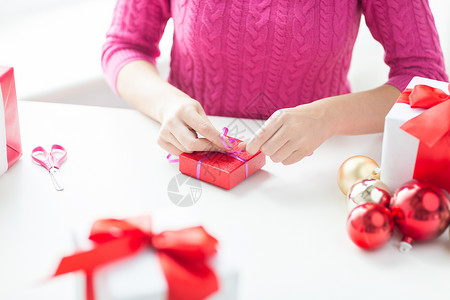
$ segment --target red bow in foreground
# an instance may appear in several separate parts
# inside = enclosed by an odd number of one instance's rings
[[[448,178],[450,163],[450,96],[438,88],[433,88],[426,85],[417,85],[412,89],[405,89],[396,102],[409,104],[413,108],[422,108],[427,109],[416,117],[409,120],[402,125],[401,129],[420,140],[416,164],[414,174],[414,179],[427,179],[439,186],[443,187],[450,191],[450,182]]]
[[[54,276],[81,270],[86,273],[86,300],[94,300],[94,288],[92,284],[92,275],[96,268],[103,265],[135,254],[147,247],[151,247],[156,251],[168,285],[168,300],[197,300],[205,298],[218,290],[218,281],[214,271],[208,266],[208,259],[216,253],[217,240],[206,232],[203,227],[193,227],[175,231],[166,231],[159,234],[152,233],[150,229],[150,217],[126,220],[106,219],[96,221],[92,227],[89,239],[95,242],[95,247],[91,250],[64,257],[61,262]]]

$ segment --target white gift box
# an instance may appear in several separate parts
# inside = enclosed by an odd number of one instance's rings
[[[151,250],[146,250],[138,255],[107,266],[96,271],[94,275],[94,284],[96,295],[96,300],[166,300],[168,287],[158,260],[156,253]],[[215,258],[211,261],[211,265],[217,275],[219,283],[219,291],[209,297],[208,300],[230,300],[237,299],[237,294],[238,278],[236,270],[224,256],[224,254],[219,251]]]
[[[402,130],[400,127],[407,121],[423,113],[426,109],[418,108],[411,108],[409,104],[401,103],[395,103],[385,118],[385,123],[382,150],[381,173],[381,179],[389,188],[393,193],[402,185],[408,181],[413,179],[420,141],[415,137]],[[431,87],[438,88],[447,93],[449,93],[448,87],[449,83],[418,77],[414,77],[406,88],[412,89],[417,85],[427,85]]]
[[[155,251],[149,248],[135,255],[107,265],[97,268],[94,273],[93,282],[96,300],[167,300],[168,286],[162,269]],[[208,298],[208,300],[222,300],[237,299],[238,287],[238,272],[236,267],[223,251],[219,249],[218,253],[211,259],[210,264],[217,277],[219,285],[219,290]],[[176,230],[190,227],[199,226],[198,219],[187,213],[180,213],[175,210],[162,210],[151,214],[152,232],[157,233],[167,230]],[[82,234],[77,233],[77,239],[80,245],[86,245],[87,233]]]

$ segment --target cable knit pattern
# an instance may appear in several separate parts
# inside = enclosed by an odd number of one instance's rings
[[[351,92],[347,76],[362,13],[374,38],[382,44],[385,50],[385,61],[390,67],[388,83],[403,90],[414,75],[447,81],[444,66],[443,57],[434,21],[427,0],[188,0],[118,0],[111,25],[103,48],[102,63],[108,82],[115,91],[117,74],[124,65],[134,60],[145,60],[153,64],[160,53],[158,45],[168,19],[172,17],[174,21],[174,39],[172,49],[169,82],[200,102],[208,114],[217,115],[266,119],[277,109],[311,102],[326,97]]]

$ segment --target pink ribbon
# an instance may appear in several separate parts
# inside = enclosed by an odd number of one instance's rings
[[[236,139],[231,137],[227,137],[228,132],[228,128],[226,127],[225,126],[222,130],[222,134],[221,132],[220,137],[224,146],[229,149],[233,148],[227,144],[225,140],[225,136],[230,142],[234,143],[236,140]],[[239,151],[242,152],[244,151]]]
[[[171,158],[173,159],[169,158],[173,155],[169,154],[168,153],[167,157],[166,157],[170,164],[171,163],[179,162],[179,159],[177,158]]]

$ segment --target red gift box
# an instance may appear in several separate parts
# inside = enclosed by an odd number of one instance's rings
[[[20,132],[15,85],[13,68],[9,67],[0,66],[0,175],[3,173],[16,162],[18,161],[21,156],[22,151],[21,146]]]
[[[265,155],[259,151],[255,155],[250,155],[244,151],[242,152],[237,149],[237,145],[242,141],[236,139],[232,148],[227,152],[202,152],[184,153],[179,156],[179,171],[184,174],[229,190],[263,167],[265,164]]]

